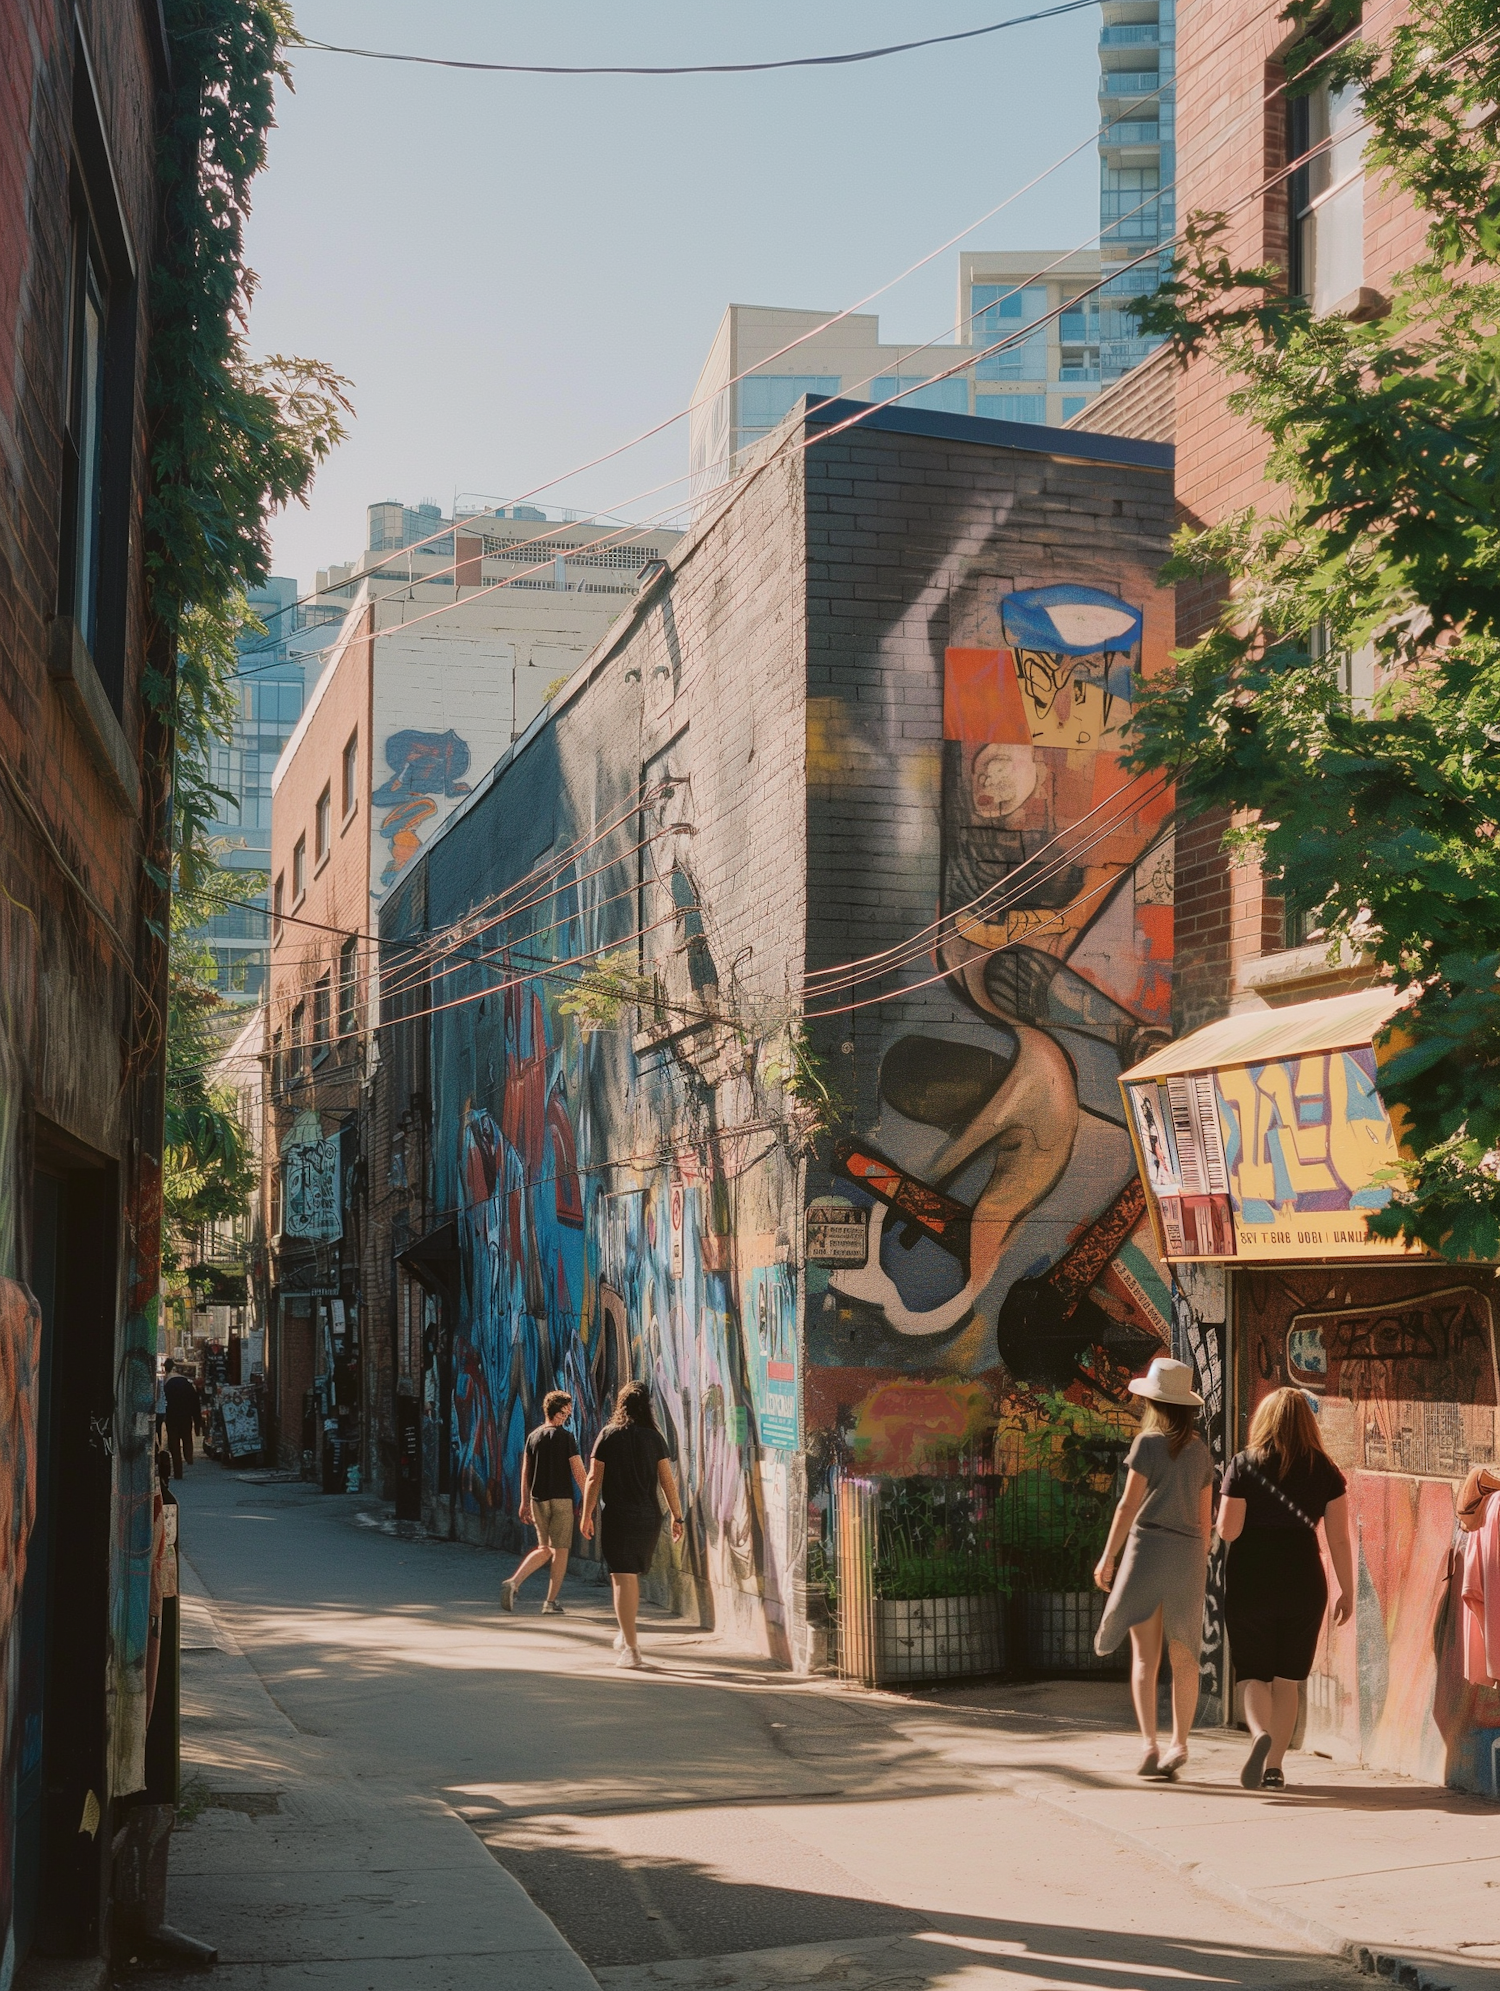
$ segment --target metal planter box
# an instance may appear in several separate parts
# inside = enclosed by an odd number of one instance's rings
[[[937,1680],[998,1673],[1005,1665],[1004,1600],[995,1594],[911,1600],[875,1600],[876,1683],[890,1684]]]
[[[1117,1675],[1123,1670],[1125,1655],[1117,1652],[1102,1658],[1094,1652],[1093,1640],[1107,1602],[1106,1594],[1096,1590],[1029,1592],[1020,1598],[1027,1672],[1041,1675]]]

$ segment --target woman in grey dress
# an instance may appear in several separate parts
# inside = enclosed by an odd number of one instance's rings
[[[1170,1781],[1187,1761],[1188,1737],[1198,1697],[1203,1605],[1211,1524],[1212,1467],[1208,1448],[1196,1430],[1203,1399],[1192,1388],[1192,1370],[1184,1363],[1160,1356],[1128,1387],[1144,1402],[1142,1427],[1127,1456],[1128,1475],[1095,1576],[1096,1586],[1110,1594],[1094,1644],[1101,1656],[1116,1650],[1128,1632],[1132,1644],[1131,1691],[1145,1749],[1138,1774]],[[1169,1649],[1172,1678],[1173,1732],[1169,1754],[1160,1757],[1157,1734],[1157,1684],[1164,1642]]]

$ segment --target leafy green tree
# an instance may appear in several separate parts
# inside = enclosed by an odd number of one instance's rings
[[[1314,316],[1276,267],[1239,268],[1225,250],[1226,215],[1194,215],[1171,281],[1141,315],[1188,359],[1204,354],[1233,379],[1230,405],[1264,431],[1270,446],[1267,505],[1178,537],[1165,579],[1218,579],[1225,601],[1218,623],[1142,692],[1134,764],[1174,771],[1183,807],[1236,812],[1230,842],[1258,859],[1294,911],[1316,912],[1334,947],[1367,952],[1414,996],[1383,1048],[1381,1092],[1403,1120],[1410,1161],[1373,1230],[1420,1241],[1453,1258],[1500,1256],[1500,332],[1500,120],[1500,32],[1492,0],[1421,0],[1383,47],[1363,40],[1351,0],[1317,9],[1301,0],[1285,16],[1309,29],[1291,65],[1303,90],[1319,77],[1362,85],[1367,171],[1410,196],[1427,223],[1424,253],[1395,283],[1388,313],[1372,323]],[[1370,685],[1351,694],[1351,659],[1368,666]]]
[[[191,1227],[241,1210],[255,1180],[250,1137],[238,1120],[234,1093],[208,1077],[223,1031],[211,957],[188,938],[193,928],[256,881],[223,869],[210,827],[230,799],[211,779],[212,746],[229,738],[238,700],[236,637],[250,625],[244,594],[269,574],[268,519],[284,504],[304,497],[318,465],[343,436],[347,382],[319,361],[251,357],[246,334],[256,281],[242,251],[252,183],[264,164],[277,84],[291,85],[284,49],[297,38],[287,0],[164,0],[173,70],[158,151],[164,210],[162,240],[152,273],[152,339],[148,380],[152,477],[146,512],[150,628],[146,688],[165,747],[149,771],[158,794],[170,787],[168,847],[147,867],[164,909],[154,931],[168,954],[164,1182],[169,1253]]]

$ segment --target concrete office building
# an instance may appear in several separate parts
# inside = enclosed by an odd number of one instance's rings
[[[691,492],[697,501],[739,469],[745,451],[777,425],[806,393],[881,403],[900,397],[904,408],[1057,426],[1082,412],[1099,383],[1097,315],[1084,310],[1049,318],[1100,279],[1100,262],[1095,253],[1029,252],[965,252],[960,258],[954,327],[940,344],[882,343],[877,314],[853,314],[829,325],[832,312],[737,304],[728,306],[695,387],[690,425]],[[1037,332],[1014,348],[949,372],[971,350],[984,348],[1031,323]]]

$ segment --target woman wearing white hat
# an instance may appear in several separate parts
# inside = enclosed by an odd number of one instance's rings
[[[1094,1580],[1110,1596],[1094,1644],[1101,1656],[1116,1650],[1128,1632],[1132,1647],[1131,1694],[1145,1748],[1139,1775],[1170,1780],[1187,1761],[1188,1738],[1198,1697],[1203,1608],[1211,1523],[1212,1466],[1208,1449],[1196,1428],[1202,1404],[1189,1364],[1160,1356],[1128,1388],[1144,1402],[1142,1426],[1127,1455],[1128,1476]],[[1172,1678],[1173,1732],[1169,1754],[1160,1757],[1157,1736],[1157,1683],[1164,1642],[1169,1647]]]

